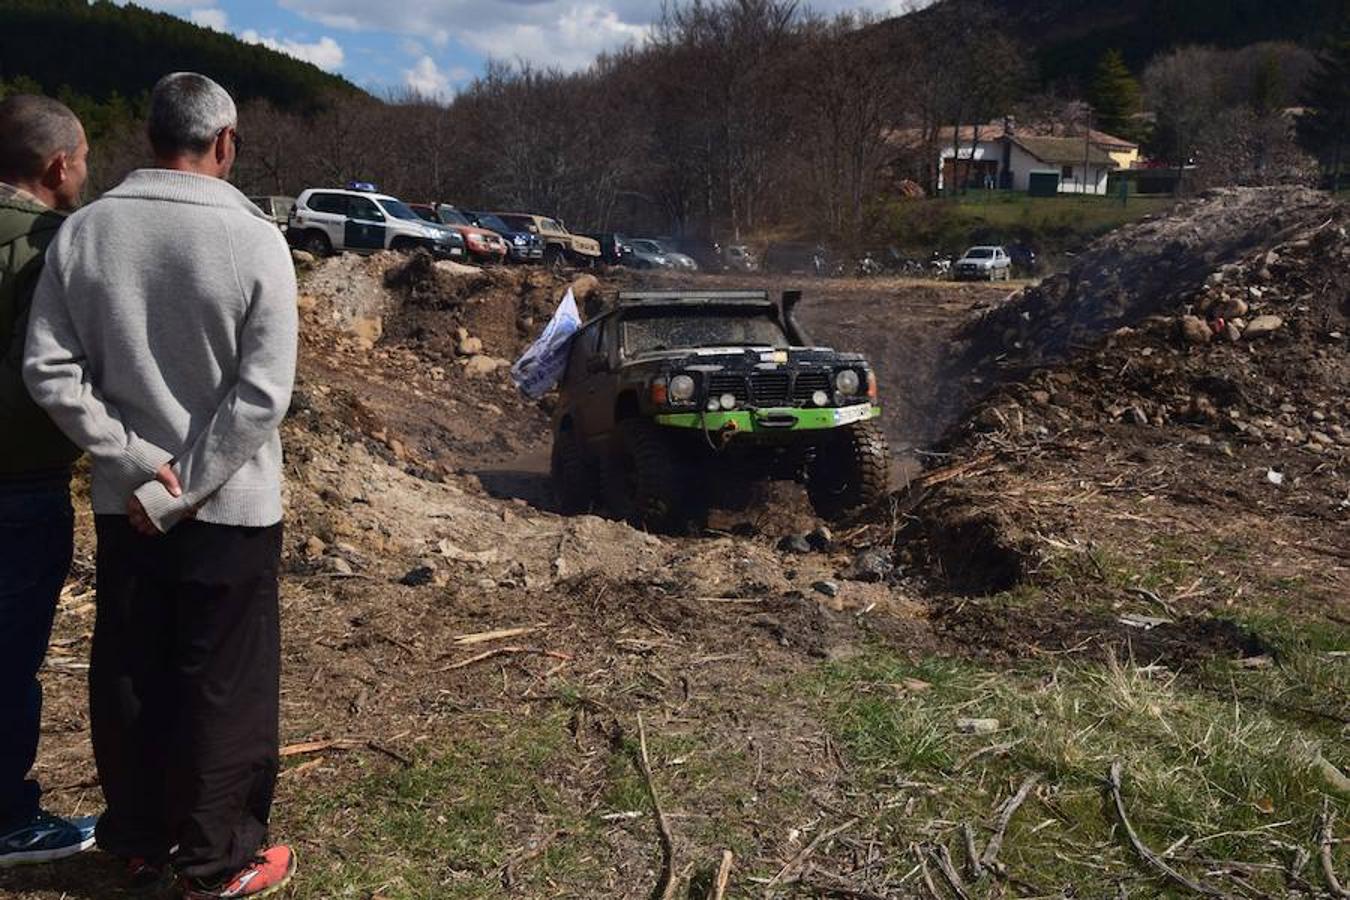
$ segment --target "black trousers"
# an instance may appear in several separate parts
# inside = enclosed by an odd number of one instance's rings
[[[38,676],[47,649],[59,596],[71,563],[73,526],[68,473],[43,477],[0,480],[0,834],[25,822],[38,811],[40,792],[37,782],[27,778],[38,750],[42,697]]]
[[[278,580],[283,527],[245,528],[185,521],[166,535],[148,538],[133,531],[126,516],[97,516],[97,612],[89,672],[92,740],[107,808],[96,829],[99,846],[114,855],[171,863],[180,875],[209,880],[241,869],[264,844],[277,773],[280,654]]]

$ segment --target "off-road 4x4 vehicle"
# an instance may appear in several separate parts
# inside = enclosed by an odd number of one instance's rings
[[[553,423],[552,475],[560,508],[570,515],[605,506],[614,514],[660,531],[677,530],[700,517],[709,505],[733,508],[749,503],[752,483],[768,479],[804,481],[812,506],[822,517],[836,519],[884,497],[888,484],[889,454],[877,417],[875,374],[863,356],[812,345],[791,313],[801,292],[785,292],[781,306],[762,292],[689,291],[620,293],[610,309],[588,321],[573,339]]]
[[[601,249],[599,242],[583,235],[571,233],[561,221],[545,216],[523,213],[498,212],[493,214],[511,227],[526,231],[539,237],[544,244],[542,260],[546,265],[559,265],[563,263],[584,267],[593,265],[600,261]]]

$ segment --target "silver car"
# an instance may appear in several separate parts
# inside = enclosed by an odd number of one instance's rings
[[[1002,246],[976,246],[970,248],[953,266],[954,277],[958,280],[1011,280],[1011,259]]]

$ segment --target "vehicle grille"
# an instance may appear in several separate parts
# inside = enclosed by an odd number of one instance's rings
[[[824,391],[828,396],[831,392],[831,386],[829,373],[823,372],[803,372],[797,374],[793,389],[793,403],[804,405],[810,404],[812,396],[817,390]]]
[[[777,406],[786,404],[789,400],[790,392],[790,375],[785,372],[760,372],[751,375],[751,384],[754,403],[758,406]]]
[[[714,374],[709,378],[709,397],[719,397],[725,394],[731,394],[735,397],[738,404],[748,402],[750,396],[748,383],[746,378],[740,375]]]

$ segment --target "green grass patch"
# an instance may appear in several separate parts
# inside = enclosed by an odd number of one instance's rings
[[[937,247],[954,254],[975,242],[1030,243],[1045,255],[1074,250],[1110,230],[1173,206],[1173,198],[1132,197],[1123,205],[1118,197],[1079,196],[1033,197],[1013,192],[972,192],[961,197],[895,201],[888,204],[881,214],[882,236],[916,252]]]
[[[1333,796],[1315,761],[1320,756],[1344,770],[1350,763],[1346,743],[1324,727],[1302,727],[1263,704],[1235,701],[1160,670],[1143,670],[1110,657],[1100,662],[1030,665],[1007,671],[991,671],[969,661],[935,660],[913,663],[880,652],[826,668],[814,686],[825,706],[828,723],[857,766],[862,792],[892,797],[878,823],[893,844],[902,848],[912,841],[944,842],[958,859],[963,858],[960,823],[976,826],[981,845],[990,832],[991,812],[1027,775],[1038,774],[1042,784],[1013,821],[1003,858],[1014,875],[1048,895],[1072,888],[1077,896],[1115,896],[1117,883],[1152,882],[1120,840],[1113,811],[1105,802],[1104,781],[1113,760],[1125,764],[1124,795],[1133,824],[1158,853],[1180,841],[1173,863],[1201,875],[1208,859],[1284,865],[1293,846],[1308,847],[1323,796]],[[993,735],[959,734],[959,718],[994,718],[1001,724]],[[1272,889],[1281,886],[1278,874],[1256,869],[1254,879]],[[907,857],[897,862],[897,874],[913,864]],[[1343,813],[1350,811],[1343,797],[1335,799]]]
[[[287,833],[302,835],[316,844],[317,854],[301,851],[304,870],[293,896],[300,898],[368,898],[376,894],[389,899],[487,897],[501,892],[500,869],[513,849],[535,834],[514,835],[512,825],[535,818],[569,830],[569,839],[553,845],[521,874],[522,883],[566,873],[589,842],[589,827],[542,774],[569,750],[565,712],[535,720],[504,720],[489,724],[495,734],[446,743],[419,753],[413,767],[364,775],[334,790],[327,786],[295,796],[282,812]]]

